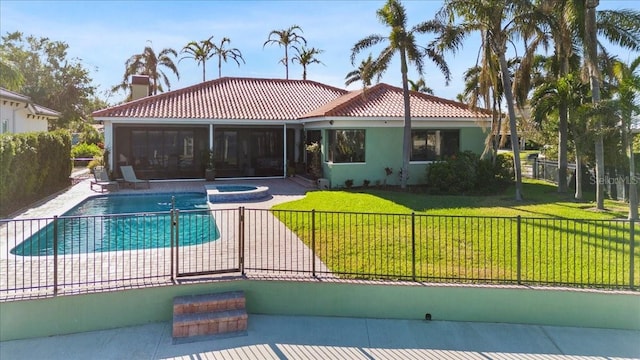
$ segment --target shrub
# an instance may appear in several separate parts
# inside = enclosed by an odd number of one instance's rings
[[[428,168],[427,177],[429,185],[433,190],[443,193],[455,194],[475,192],[486,193],[494,192],[513,180],[513,158],[508,154],[501,154],[497,157],[494,165],[490,159],[480,159],[478,155],[468,151],[454,155],[449,159],[431,164]]]
[[[363,187],[368,187],[370,184],[370,180],[365,179],[364,181],[363,179]]]
[[[71,146],[71,135],[64,129],[52,132],[39,132],[20,134],[4,134],[0,136],[0,203],[2,207],[0,212],[4,215],[25,205],[41,196],[48,195],[57,191],[69,184],[69,176],[71,172],[71,164],[69,157]]]
[[[71,158],[93,158],[97,156],[101,156],[103,151],[97,144],[79,143],[71,149]]]
[[[354,182],[353,179],[347,179],[346,181],[345,179],[345,185],[347,189],[348,187],[348,189],[352,187]]]

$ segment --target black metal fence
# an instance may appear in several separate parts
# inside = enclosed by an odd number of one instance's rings
[[[519,284],[634,289],[640,281],[640,257],[633,221],[510,217],[479,217],[397,214],[264,210],[239,208],[91,216],[64,216],[44,219],[0,220],[0,300],[99,291],[110,289],[170,284],[180,278],[226,273],[234,273],[252,276],[273,275],[291,275],[320,278],[492,284]]]

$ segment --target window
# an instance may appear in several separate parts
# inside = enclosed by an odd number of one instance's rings
[[[412,146],[411,161],[428,161],[439,160],[453,155],[459,152],[459,141],[460,137],[459,130],[412,130]]]
[[[327,160],[336,163],[342,163],[365,162],[365,130],[328,130],[329,136],[328,143],[329,151]]]

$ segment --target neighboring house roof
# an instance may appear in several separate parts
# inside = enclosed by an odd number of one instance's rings
[[[36,104],[32,101],[30,97],[0,87],[0,97],[5,105],[7,102],[11,103],[15,102],[16,105],[22,103],[31,110],[31,115],[40,117],[49,118],[57,118],[61,116],[61,113],[43,106]]]
[[[347,93],[348,91],[311,81],[297,80],[242,78],[230,78],[226,77],[177,90],[144,98],[92,113],[95,118],[110,117],[145,118],[202,119],[294,120],[338,97]]]
[[[305,115],[304,118],[318,117],[404,117],[404,106],[403,89],[380,83],[368,89],[355,91],[341,97]],[[490,112],[472,110],[465,104],[422,93],[410,91],[410,113],[412,118],[474,118],[490,116]]]
[[[311,81],[295,80],[244,78],[221,78],[182,89],[144,98],[92,113],[95,118],[158,118],[181,119],[291,120],[323,117],[357,117],[400,118],[404,116],[403,96],[402,89],[382,83],[365,90],[348,91]],[[469,118],[490,117],[490,112],[471,110],[466,104],[416,92],[411,92],[411,118]]]

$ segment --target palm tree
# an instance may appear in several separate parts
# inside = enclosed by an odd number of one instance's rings
[[[199,42],[193,41],[189,42],[182,50],[181,53],[187,53],[188,55],[183,56],[179,61],[186,58],[194,59],[198,65],[202,64],[202,76],[203,74],[202,82],[206,81],[206,62],[212,55],[212,50],[214,46],[211,40],[212,40],[213,36],[205,40]]]
[[[303,67],[303,80],[307,80],[307,66],[315,63],[320,64],[324,64],[316,58],[316,55],[320,54],[324,51],[313,47],[307,50],[303,45],[300,49],[296,49],[298,53],[292,59],[292,63],[296,61]]]
[[[370,53],[366,60],[362,60],[358,68],[348,73],[345,77],[345,86],[348,86],[353,83],[357,81],[362,81],[364,88],[371,86],[372,79],[376,72],[373,68],[374,62]]]
[[[412,63],[422,76],[424,70],[423,57],[427,56],[440,68],[448,82],[450,78],[450,71],[442,56],[432,47],[425,48],[418,45],[416,39],[416,35],[440,29],[439,23],[433,22],[423,22],[408,29],[406,11],[402,4],[397,0],[387,0],[386,4],[381,8],[377,10],[377,16],[380,22],[390,28],[390,32],[388,36],[376,34],[370,35],[357,42],[352,48],[351,61],[354,65],[355,57],[363,50],[379,44],[386,43],[385,47],[374,61],[373,69],[379,76],[388,69],[393,56],[397,53],[400,58],[400,69],[402,80],[404,111],[403,154],[403,161],[400,176],[401,188],[406,188],[411,150],[411,125],[410,102],[408,83],[408,64]]]
[[[599,0],[585,0],[585,25],[584,46],[585,62],[592,93],[592,103],[597,107],[600,102],[600,73],[597,66],[597,37],[596,8],[599,4]],[[595,143],[596,171],[596,208],[604,211],[604,144],[602,132],[602,121],[598,120],[596,131],[597,137]]]
[[[551,41],[553,42],[553,57],[554,61],[553,70],[554,79],[559,79],[566,76],[578,67],[576,60],[584,30],[584,0],[541,0],[536,3],[545,15],[542,19],[545,25],[546,31],[529,46],[523,60],[523,68],[528,64],[528,59],[534,56],[540,44],[546,49]],[[608,41],[619,46],[635,50],[639,48],[640,13],[630,10],[609,10],[596,12],[597,32],[602,34]],[[568,105],[562,100],[559,104],[558,151],[558,161],[559,173],[566,174],[567,168],[567,147]],[[529,78],[528,71],[522,71],[521,78],[524,82],[518,88],[526,91],[530,88],[526,85]],[[566,177],[559,177],[558,191],[563,193],[567,190]],[[604,50],[602,44],[598,43],[599,47]]]
[[[535,12],[530,2],[526,1],[496,0],[446,0],[442,8],[436,16],[444,21],[448,21],[450,26],[441,36],[440,40],[441,46],[446,47],[454,51],[460,47],[464,38],[473,32],[480,32],[483,42],[497,59],[500,71],[502,84],[509,117],[511,141],[514,159],[515,176],[516,180],[515,199],[520,202],[523,198],[522,191],[522,178],[521,165],[519,159],[519,150],[517,126],[511,77],[506,56],[508,42],[517,37],[531,30],[531,24],[537,24],[536,20],[539,16]],[[461,24],[456,24],[455,20],[460,20]]]
[[[410,86],[410,90],[427,94],[433,95],[433,89],[427,86],[425,81],[422,77],[416,81],[408,80]]]
[[[218,55],[218,63],[219,77],[221,77],[221,65],[223,61],[226,63],[228,59],[232,59],[240,66],[240,59],[244,64],[245,61],[240,50],[236,48],[225,48],[225,44],[230,44],[231,39],[224,37],[221,41],[219,45],[213,45],[213,55]]]
[[[175,64],[171,57],[177,57],[177,53],[174,49],[166,48],[161,51],[157,55],[150,45],[147,45],[142,53],[131,56],[125,63],[125,71],[122,84],[112,87],[112,92],[116,92],[120,90],[127,90],[130,88],[129,79],[132,75],[145,75],[149,76],[150,82],[150,93],[155,95],[159,92],[163,92],[164,90],[162,83],[166,85],[167,89],[170,89],[170,82],[166,74],[162,71],[161,67],[165,67],[175,74],[179,80],[179,73]]]
[[[559,119],[562,111],[564,111],[560,104],[563,103],[567,105],[568,132],[572,134],[575,151],[576,173],[576,186],[574,198],[578,200],[582,199],[582,179],[581,160],[587,144],[591,139],[590,132],[590,128],[587,119],[592,111],[591,106],[586,106],[587,100],[587,87],[579,80],[579,74],[571,73],[558,79],[550,78],[535,88],[530,101],[534,121],[539,124],[549,117],[552,116]]]
[[[617,106],[615,106],[619,111],[622,121],[623,146],[626,150],[629,164],[629,176],[628,180],[629,188],[629,212],[628,216],[629,220],[638,220],[638,201],[637,186],[635,174],[635,164],[633,146],[633,134],[632,129],[633,117],[640,114],[640,105],[638,101],[640,98],[640,57],[638,57],[628,65],[622,62],[616,62],[613,69],[614,75],[617,82]]]
[[[473,109],[481,107],[492,110],[492,129],[487,135],[485,142],[485,149],[483,155],[489,153],[494,164],[498,150],[504,143],[505,137],[501,136],[502,130],[502,122],[504,117],[502,106],[504,96],[497,57],[491,51],[484,40],[480,49],[481,57],[474,67],[467,70],[463,75],[465,82],[465,87],[462,94],[460,94],[460,100],[468,105]],[[516,58],[508,61],[510,69],[516,66],[518,62]]]
[[[300,35],[296,34],[296,30],[302,32],[302,29],[297,25],[293,25],[287,29],[278,30],[274,30],[269,33],[268,40],[263,43],[263,48],[268,44],[277,44],[280,46],[284,47],[285,53],[284,58],[279,61],[281,63],[285,66],[286,75],[286,79],[288,79],[289,48],[298,49],[294,44],[301,44],[306,45],[307,43],[306,39]]]

